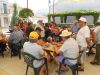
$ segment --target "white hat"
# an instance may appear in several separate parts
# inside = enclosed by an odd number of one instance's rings
[[[82,17],[81,16],[79,20],[85,22],[87,22],[86,18]]]
[[[73,33],[68,31],[68,30],[63,30],[61,34],[60,35],[60,36],[65,37],[65,36],[69,36]]]

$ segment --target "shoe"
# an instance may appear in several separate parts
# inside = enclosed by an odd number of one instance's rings
[[[11,56],[17,56],[19,54],[14,54]]]
[[[93,61],[91,62],[90,63],[90,64],[95,65],[98,63],[94,61]]]
[[[68,72],[70,70],[68,69],[61,69],[60,71],[61,73],[64,72]],[[57,73],[59,70],[58,68],[56,71]]]
[[[95,63],[98,65],[100,65],[100,63]]]
[[[78,71],[84,71],[84,68],[80,68],[79,66]]]

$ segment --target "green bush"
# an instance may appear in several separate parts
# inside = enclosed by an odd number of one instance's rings
[[[23,8],[19,13],[19,17],[23,18],[27,18],[29,15],[30,17],[34,16],[34,14],[32,10],[28,8]]]

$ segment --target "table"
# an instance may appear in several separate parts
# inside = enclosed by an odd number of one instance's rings
[[[48,46],[43,48],[45,52],[49,55],[51,55],[49,56],[53,58],[57,56],[56,51],[57,50],[61,47],[62,44],[57,43],[59,44],[54,44],[48,43],[47,42]]]

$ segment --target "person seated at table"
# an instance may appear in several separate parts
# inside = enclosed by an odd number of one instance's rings
[[[4,52],[6,49],[7,38],[6,35],[4,35],[1,31],[0,33],[0,52]]]
[[[50,34],[52,35],[48,37],[47,40],[48,42],[48,40],[53,44],[57,44],[57,43],[62,41],[62,37],[60,36],[60,32],[58,28],[56,28],[53,33],[54,34]]]
[[[51,36],[51,30],[49,28],[48,24],[45,24],[45,41],[47,42],[49,36]]]
[[[61,42],[62,41],[62,37],[60,36],[60,32],[58,28],[57,27],[54,31],[54,34],[52,36],[53,41],[56,42]]]
[[[79,50],[78,45],[75,39],[70,37],[72,33],[67,30],[65,30],[63,31],[62,32],[60,35],[63,39],[64,41],[63,45],[59,48],[61,49],[55,49],[56,53],[60,55],[57,57],[58,64],[62,62],[62,61],[65,57],[72,58],[77,58],[78,57],[79,53]],[[72,60],[66,59],[65,63],[63,64],[69,65],[73,65],[77,63],[77,59],[76,60]]]
[[[14,26],[13,28],[13,32],[11,33],[9,38],[8,41],[8,45],[12,52],[13,53],[12,56],[17,56],[19,52],[18,50],[21,49],[22,43],[21,45],[21,41],[23,38],[23,34],[19,31],[17,26]]]
[[[29,37],[29,41],[24,43],[23,47],[24,51],[25,52],[29,53],[36,57],[37,59],[41,59],[44,55],[44,52],[41,46],[37,44],[37,41],[39,37],[38,33],[35,31],[34,31],[30,33]],[[44,64],[44,60],[40,60],[40,61],[35,60],[33,63],[35,69],[36,68],[41,67],[40,74],[38,75],[46,75],[46,71],[44,70],[46,70]]]
[[[42,46],[46,43],[45,42],[43,38],[41,38],[41,30],[42,32],[41,28],[38,27],[34,30],[38,33],[39,37],[37,43],[37,44]]]

